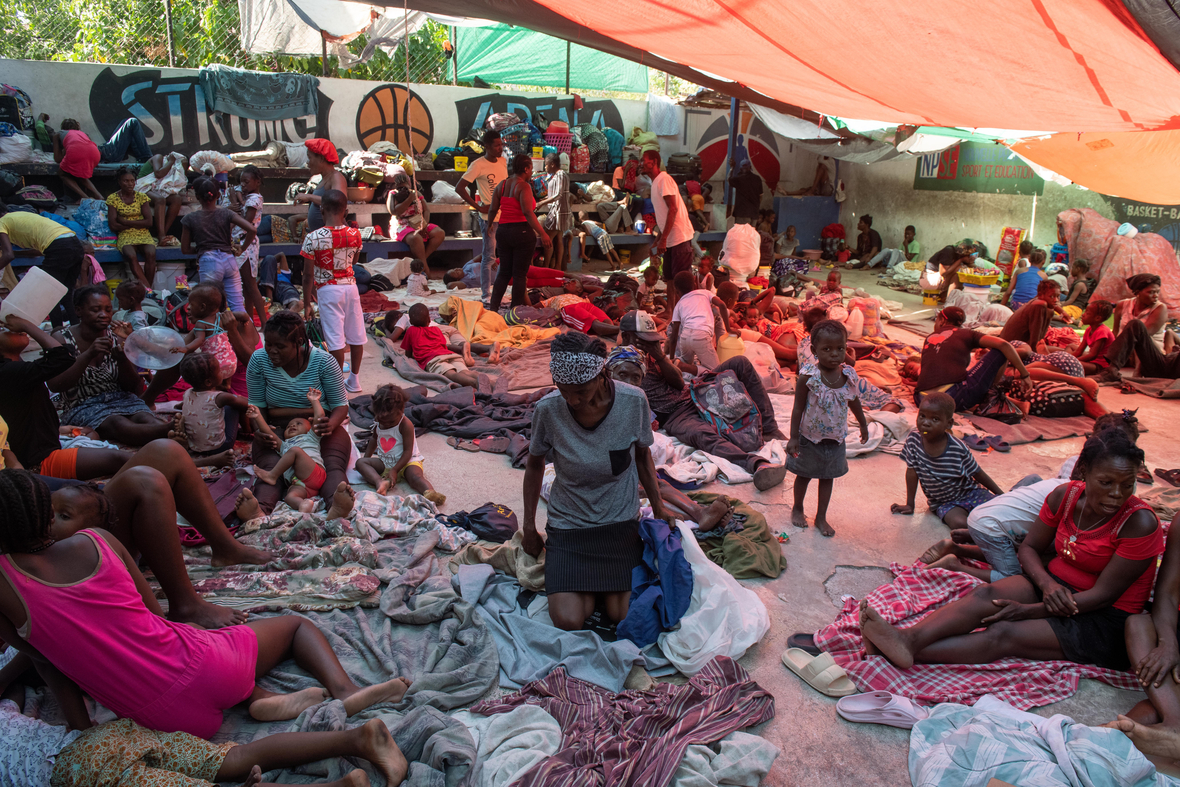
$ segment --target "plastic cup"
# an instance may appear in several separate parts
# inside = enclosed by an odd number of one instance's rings
[[[39,268],[33,266],[18,283],[0,305],[0,321],[12,314],[22,317],[34,324],[39,324],[46,319],[67,291],[67,287]]]

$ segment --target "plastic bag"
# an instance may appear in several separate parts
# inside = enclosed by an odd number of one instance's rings
[[[690,528],[684,522],[676,522],[682,536],[683,555],[692,567],[693,590],[689,609],[681,619],[677,630],[660,634],[658,643],[665,657],[681,672],[687,675],[694,675],[716,656],[724,655],[737,660],[767,633],[770,627],[768,612],[756,593],[743,587],[730,574],[707,558]]]
[[[26,135],[19,133],[7,136],[0,136],[0,164],[7,164],[20,163],[32,161],[36,158],[33,154],[32,140]]]
[[[203,150],[193,154],[190,160],[190,165],[193,170],[208,173],[207,170],[210,166],[215,174],[228,172],[234,169],[236,165],[227,155],[218,151],[208,150]]]
[[[432,188],[432,202],[446,204],[465,204],[463,198],[459,195],[451,184],[442,180],[434,181]]]
[[[182,194],[188,189],[188,179],[186,174],[187,158],[174,151],[171,155],[173,162],[172,167],[164,177],[158,179],[152,171],[137,180],[135,188],[136,192],[149,193],[155,192],[167,195]]]
[[[108,225],[108,207],[105,201],[86,198],[81,200],[72,217],[74,221],[83,226],[91,238],[105,238],[114,236]]]
[[[651,150],[660,151],[660,144],[656,134],[652,132],[646,131],[636,125],[627,141],[629,145],[634,145],[638,146],[644,151]]]
[[[744,285],[748,277],[757,271],[761,260],[761,239],[757,230],[751,225],[736,224],[727,232],[723,245],[722,262],[732,270],[731,280],[740,287]]]

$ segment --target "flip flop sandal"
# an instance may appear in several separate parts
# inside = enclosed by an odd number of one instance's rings
[[[801,650],[814,656],[818,656],[822,651],[816,646],[813,634],[804,633],[800,632],[792,635],[788,638],[787,643],[790,648]]]
[[[1166,470],[1156,468],[1155,472],[1155,476],[1159,478],[1174,487],[1180,487],[1180,470],[1176,469]]]
[[[806,682],[809,686],[830,697],[843,697],[856,693],[857,689],[843,668],[837,665],[830,654],[822,653],[818,656],[813,656],[801,649],[789,648],[783,653],[782,660],[785,666]]]
[[[1122,383],[1118,386],[1121,394],[1127,395],[1139,393],[1139,392],[1135,387],[1128,383]]]
[[[983,441],[990,447],[999,452],[1009,452],[1012,446],[1000,437],[995,435],[988,435],[983,437]]]
[[[974,434],[965,434],[962,438],[962,442],[974,451],[987,452],[989,447],[984,438],[982,438]]]
[[[476,439],[474,442],[480,451],[496,454],[503,454],[507,453],[510,443],[509,438],[502,436],[489,437]]]
[[[1137,482],[1149,485],[1154,484],[1154,479],[1150,472],[1145,468],[1141,467],[1137,474],[1136,478]]]
[[[474,441],[455,437],[449,437],[447,440],[447,444],[454,448],[471,452],[479,452],[480,448]]]
[[[910,730],[919,721],[926,719],[930,711],[915,704],[907,698],[884,691],[878,691],[843,697],[837,703],[837,713],[843,718],[851,722],[881,724]]]

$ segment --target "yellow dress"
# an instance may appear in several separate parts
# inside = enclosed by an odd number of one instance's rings
[[[143,220],[142,205],[151,202],[151,198],[140,192],[136,192],[133,204],[126,204],[121,197],[119,192],[117,191],[108,196],[106,201],[109,206],[114,207],[120,218],[131,220]],[[121,231],[116,242],[118,249],[128,245],[156,245],[151,233],[145,228],[134,228]]]

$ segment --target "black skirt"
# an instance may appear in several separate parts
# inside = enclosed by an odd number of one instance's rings
[[[1051,616],[1047,619],[1067,660],[1077,663],[1092,664],[1109,669],[1123,671],[1129,670],[1130,664],[1125,645],[1125,623],[1131,614],[1112,606],[1076,614],[1070,617]],[[1050,573],[1055,581],[1076,593],[1077,591]],[[1042,596],[1038,587],[1037,596]]]
[[[613,593],[630,591],[632,587],[632,569],[642,561],[643,543],[638,532],[638,519],[590,528],[554,529],[546,530],[545,559],[546,593],[576,592],[583,593]]]

